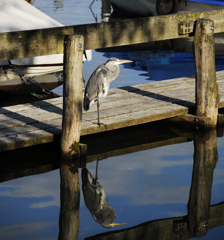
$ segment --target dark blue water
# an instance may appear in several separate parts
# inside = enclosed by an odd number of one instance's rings
[[[98,175],[98,180],[103,187],[108,198],[109,203],[116,211],[116,222],[120,223],[127,222],[124,226],[118,227],[114,230],[129,228],[150,221],[184,216],[188,214],[187,204],[188,204],[192,178],[194,148],[193,141],[149,149],[147,149],[131,153],[113,157],[109,157],[99,162]],[[50,240],[57,239],[59,229],[58,225],[60,206],[60,182],[59,169],[47,173],[11,180],[0,184],[0,239],[9,240]],[[194,74],[194,66],[191,54],[181,55],[170,52],[164,57],[164,53],[155,53],[154,58],[150,52],[146,52],[152,57],[141,57],[142,53],[125,52],[117,53],[107,53],[93,51],[93,61],[84,63],[84,78],[87,80],[93,70],[100,64],[113,55],[136,60],[135,65],[123,66],[118,79],[110,87],[118,87],[150,81],[166,79]],[[65,25],[89,23],[95,22],[96,18],[101,22],[101,1],[95,1],[92,7],[93,15],[89,8],[92,1],[64,0],[36,0],[33,5]],[[224,138],[220,137],[217,142],[219,158],[213,174],[213,181],[211,193],[211,205],[222,203],[224,199]],[[80,209],[80,221],[79,240],[110,231],[94,221],[84,202],[83,195],[81,190]],[[220,226],[209,231],[202,239],[223,239],[224,227]],[[96,162],[87,163],[87,169],[95,176]],[[222,59],[219,63],[222,69]],[[61,92],[62,87],[56,91]]]
[[[190,1],[197,2],[207,4],[214,4],[224,6],[224,1],[222,0],[211,0],[213,1],[209,0],[187,0]]]

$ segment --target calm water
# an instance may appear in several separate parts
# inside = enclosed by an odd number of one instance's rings
[[[185,216],[189,214],[188,203],[196,194],[190,193],[191,185],[196,182],[192,180],[194,158],[194,141],[184,142],[179,138],[173,142],[180,142],[172,145],[160,144],[162,146],[155,148],[147,142],[153,132],[148,128],[144,130],[143,140],[135,150],[128,145],[127,154],[117,153],[99,162],[98,171],[98,180],[105,190],[109,203],[116,210],[116,223],[122,223],[127,222],[127,224],[113,229],[107,229],[95,222],[85,204],[81,189],[79,218],[80,220],[79,239],[90,238],[97,234],[110,234],[92,239],[109,239],[129,239],[134,233],[131,228],[140,224],[138,234],[142,231],[141,226],[145,226],[148,231],[153,228],[153,221],[158,220],[158,224],[165,219]],[[50,240],[57,239],[59,229],[58,225],[60,206],[60,182],[59,169],[44,173],[0,183],[0,239],[9,240],[40,240]],[[162,53],[156,53],[154,57],[149,58],[132,52],[108,53],[93,51],[93,61],[84,63],[84,78],[87,80],[93,70],[100,64],[112,56],[124,57],[136,60],[135,65],[126,65],[121,68],[121,72],[118,79],[110,87],[117,87],[144,82],[164,79],[194,74],[194,67],[191,54],[186,54],[184,58],[174,58],[180,55],[171,52],[161,59]],[[92,12],[89,8],[91,0],[82,1],[76,0],[35,0],[34,5],[41,10],[60,22],[66,25],[90,23],[101,20],[101,1],[95,1],[92,6]],[[223,211],[224,190],[224,138],[220,137],[217,141],[217,145],[219,157],[215,169],[206,165],[203,172],[211,178],[206,179],[206,185],[212,184],[211,190],[204,191],[206,196],[211,196],[210,205],[220,204],[218,212]],[[224,227],[219,226],[210,230],[202,239],[223,239]],[[162,234],[168,227],[160,227],[159,233],[155,235],[148,234],[145,239],[161,239]],[[95,177],[96,160],[87,164],[87,168]],[[198,201],[203,213],[207,211],[204,201]],[[116,235],[121,229],[127,229],[127,235]],[[113,136],[114,143],[122,141],[118,136]],[[205,164],[215,162],[213,158],[209,160],[204,158]],[[136,136],[133,132],[132,137],[128,137],[127,141],[131,142]],[[176,231],[174,226],[168,228],[169,231]],[[224,212],[218,218],[223,220]],[[222,68],[222,60],[217,67]],[[211,141],[210,145],[216,147],[215,143]],[[58,87],[57,92],[61,93],[62,89]],[[81,188],[81,169],[79,170]],[[108,232],[115,230],[114,235]],[[203,185],[198,188],[203,190]],[[192,217],[190,223],[194,222]],[[143,239],[143,235],[138,239]],[[177,239],[180,239],[181,233]]]

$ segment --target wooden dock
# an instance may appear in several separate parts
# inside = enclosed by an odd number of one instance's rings
[[[193,112],[194,105],[196,108],[196,119],[190,116],[191,120],[204,121],[203,126],[216,127],[217,123],[218,107],[222,107],[223,103],[222,94],[222,76],[218,80],[221,96],[219,102],[218,88],[215,75],[215,45],[214,34],[224,33],[223,17],[224,9],[211,11],[182,13],[160,16],[103,23],[82,25],[6,33],[0,33],[0,49],[1,53],[0,60],[16,59],[63,53],[64,57],[64,66],[63,70],[64,82],[64,89],[63,98],[54,99],[17,106],[7,107],[0,109],[0,151],[20,148],[53,141],[56,136],[61,136],[61,147],[62,159],[71,158],[75,153],[79,156],[80,152],[76,145],[80,143],[80,134],[85,135],[122,128],[135,125],[188,114]],[[194,49],[196,72],[196,85],[193,77],[157,82],[153,82],[111,90],[109,96],[101,102],[100,113],[103,125],[99,127],[96,120],[96,106],[91,107],[90,112],[82,114],[82,58],[84,50],[122,46],[166,40],[187,38],[194,35]]]
[[[96,105],[92,106],[89,112],[83,111],[83,115],[81,131],[81,136],[122,128],[136,125],[165,119],[180,116],[194,112],[195,100],[195,77],[185,77],[183,78],[173,79],[156,82],[152,82],[119,88],[110,89],[108,96],[101,101],[100,110],[100,114],[101,122],[106,125],[97,126],[97,118]],[[15,149],[54,141],[55,137],[60,136],[62,127],[62,106],[63,97],[53,99],[24,104],[0,108],[0,151]],[[217,81],[219,85],[220,95],[220,99],[219,108],[224,107],[224,71],[217,72]]]

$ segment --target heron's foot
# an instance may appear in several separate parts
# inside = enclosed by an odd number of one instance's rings
[[[107,124],[105,124],[100,122],[96,123],[99,125],[100,128],[102,124],[104,127],[105,125],[106,129],[109,129]]]

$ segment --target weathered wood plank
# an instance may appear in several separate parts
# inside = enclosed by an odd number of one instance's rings
[[[140,86],[142,87],[137,87],[137,85],[133,85],[132,87],[129,87],[128,91],[125,91],[121,93],[120,92],[112,94],[110,94],[105,98],[101,99],[100,103],[104,103],[109,102],[116,100],[120,100],[130,98],[144,96],[148,96],[156,94],[165,94],[168,92],[173,92],[174,95],[176,91],[183,90],[187,90],[192,89],[193,92],[194,90],[195,84],[194,82],[190,82],[182,84],[181,84],[177,82],[174,86],[174,84],[170,84],[165,86],[163,86],[156,88],[147,87],[147,82],[144,88],[144,85]]]
[[[61,133],[61,127],[51,127],[53,128],[48,128],[47,131],[43,130],[38,130],[34,132],[30,132],[18,134],[16,135],[11,135],[11,137],[1,137],[0,140],[0,151],[12,150],[13,149],[22,148],[31,146],[35,145],[40,144],[51,142],[54,140],[55,136],[56,135]]]
[[[62,106],[62,97],[57,97],[59,98],[55,98],[47,100],[46,100],[30,103],[16,105],[5,107],[0,108],[0,114],[6,114],[11,113],[22,112],[34,109],[43,108],[41,109],[49,108],[49,106],[51,106],[55,108],[58,105]]]
[[[7,136],[11,137],[18,136],[18,134],[32,132],[39,130],[43,130],[47,131],[53,127],[57,127],[61,125],[61,119],[56,119],[45,122],[36,122],[31,124],[21,125],[17,126],[12,128],[13,127],[2,129],[1,129],[0,133],[0,137],[4,137]]]
[[[121,115],[121,114],[134,112],[141,111],[148,109],[150,109],[154,112],[154,108],[171,105],[174,103],[183,106],[188,107],[192,107],[196,104],[194,104],[194,99],[195,99],[194,95],[186,96],[185,96],[178,98],[171,98],[163,96],[161,99],[160,95],[157,99],[149,97],[145,98],[140,97],[138,98],[132,99],[128,99],[124,101],[120,101],[112,102],[108,103],[107,105],[101,104],[101,109],[100,113],[102,119],[110,116]],[[94,107],[92,112],[89,112],[83,115],[83,120],[96,120],[97,116],[96,111],[96,107]],[[112,108],[114,107],[114,103],[117,103],[116,108]]]
[[[91,123],[86,124],[82,124],[81,136],[82,135],[86,135],[92,133],[96,133],[105,131],[115,129],[131,126],[145,123],[155,121],[161,120],[167,118],[167,114],[169,111],[169,117],[172,117],[185,114],[188,113],[188,108],[172,104],[170,105],[153,109],[153,111],[150,109],[145,110],[136,112],[119,115],[106,118],[102,120],[103,125],[99,128],[100,127],[96,125],[97,121],[91,121]]]
[[[50,107],[47,109],[37,109],[39,108],[34,109],[17,112],[10,112],[6,114],[0,114],[0,121],[7,121],[11,119],[23,119],[24,117],[32,119],[33,118],[37,120],[38,119],[45,118],[49,115],[50,118],[57,118],[62,116],[62,103],[60,107]]]
[[[146,42],[180,38],[186,37],[189,35],[178,35],[178,23],[185,21],[195,21],[201,18],[205,18],[213,20],[215,24],[215,33],[224,32],[224,18],[223,20],[224,9],[218,10],[199,12],[194,12],[180,13],[171,15],[142,18],[112,22],[106,22],[93,24],[79,25],[74,26],[53,28],[20,32],[2,33],[0,35],[0,60],[4,60],[38,56],[55,54],[64,52],[63,46],[64,40],[64,36],[69,34],[80,35],[84,35],[85,49],[94,49],[125,45],[142,43]]]
[[[40,122],[46,122],[46,123],[52,120],[62,119],[61,118],[61,114],[54,114],[46,113],[48,114],[36,115],[37,116],[31,118],[29,117],[22,117],[13,119],[12,117],[10,120],[10,118],[4,121],[1,121],[0,128],[0,130],[8,128],[12,128],[22,126],[24,126],[28,124],[34,124]]]

